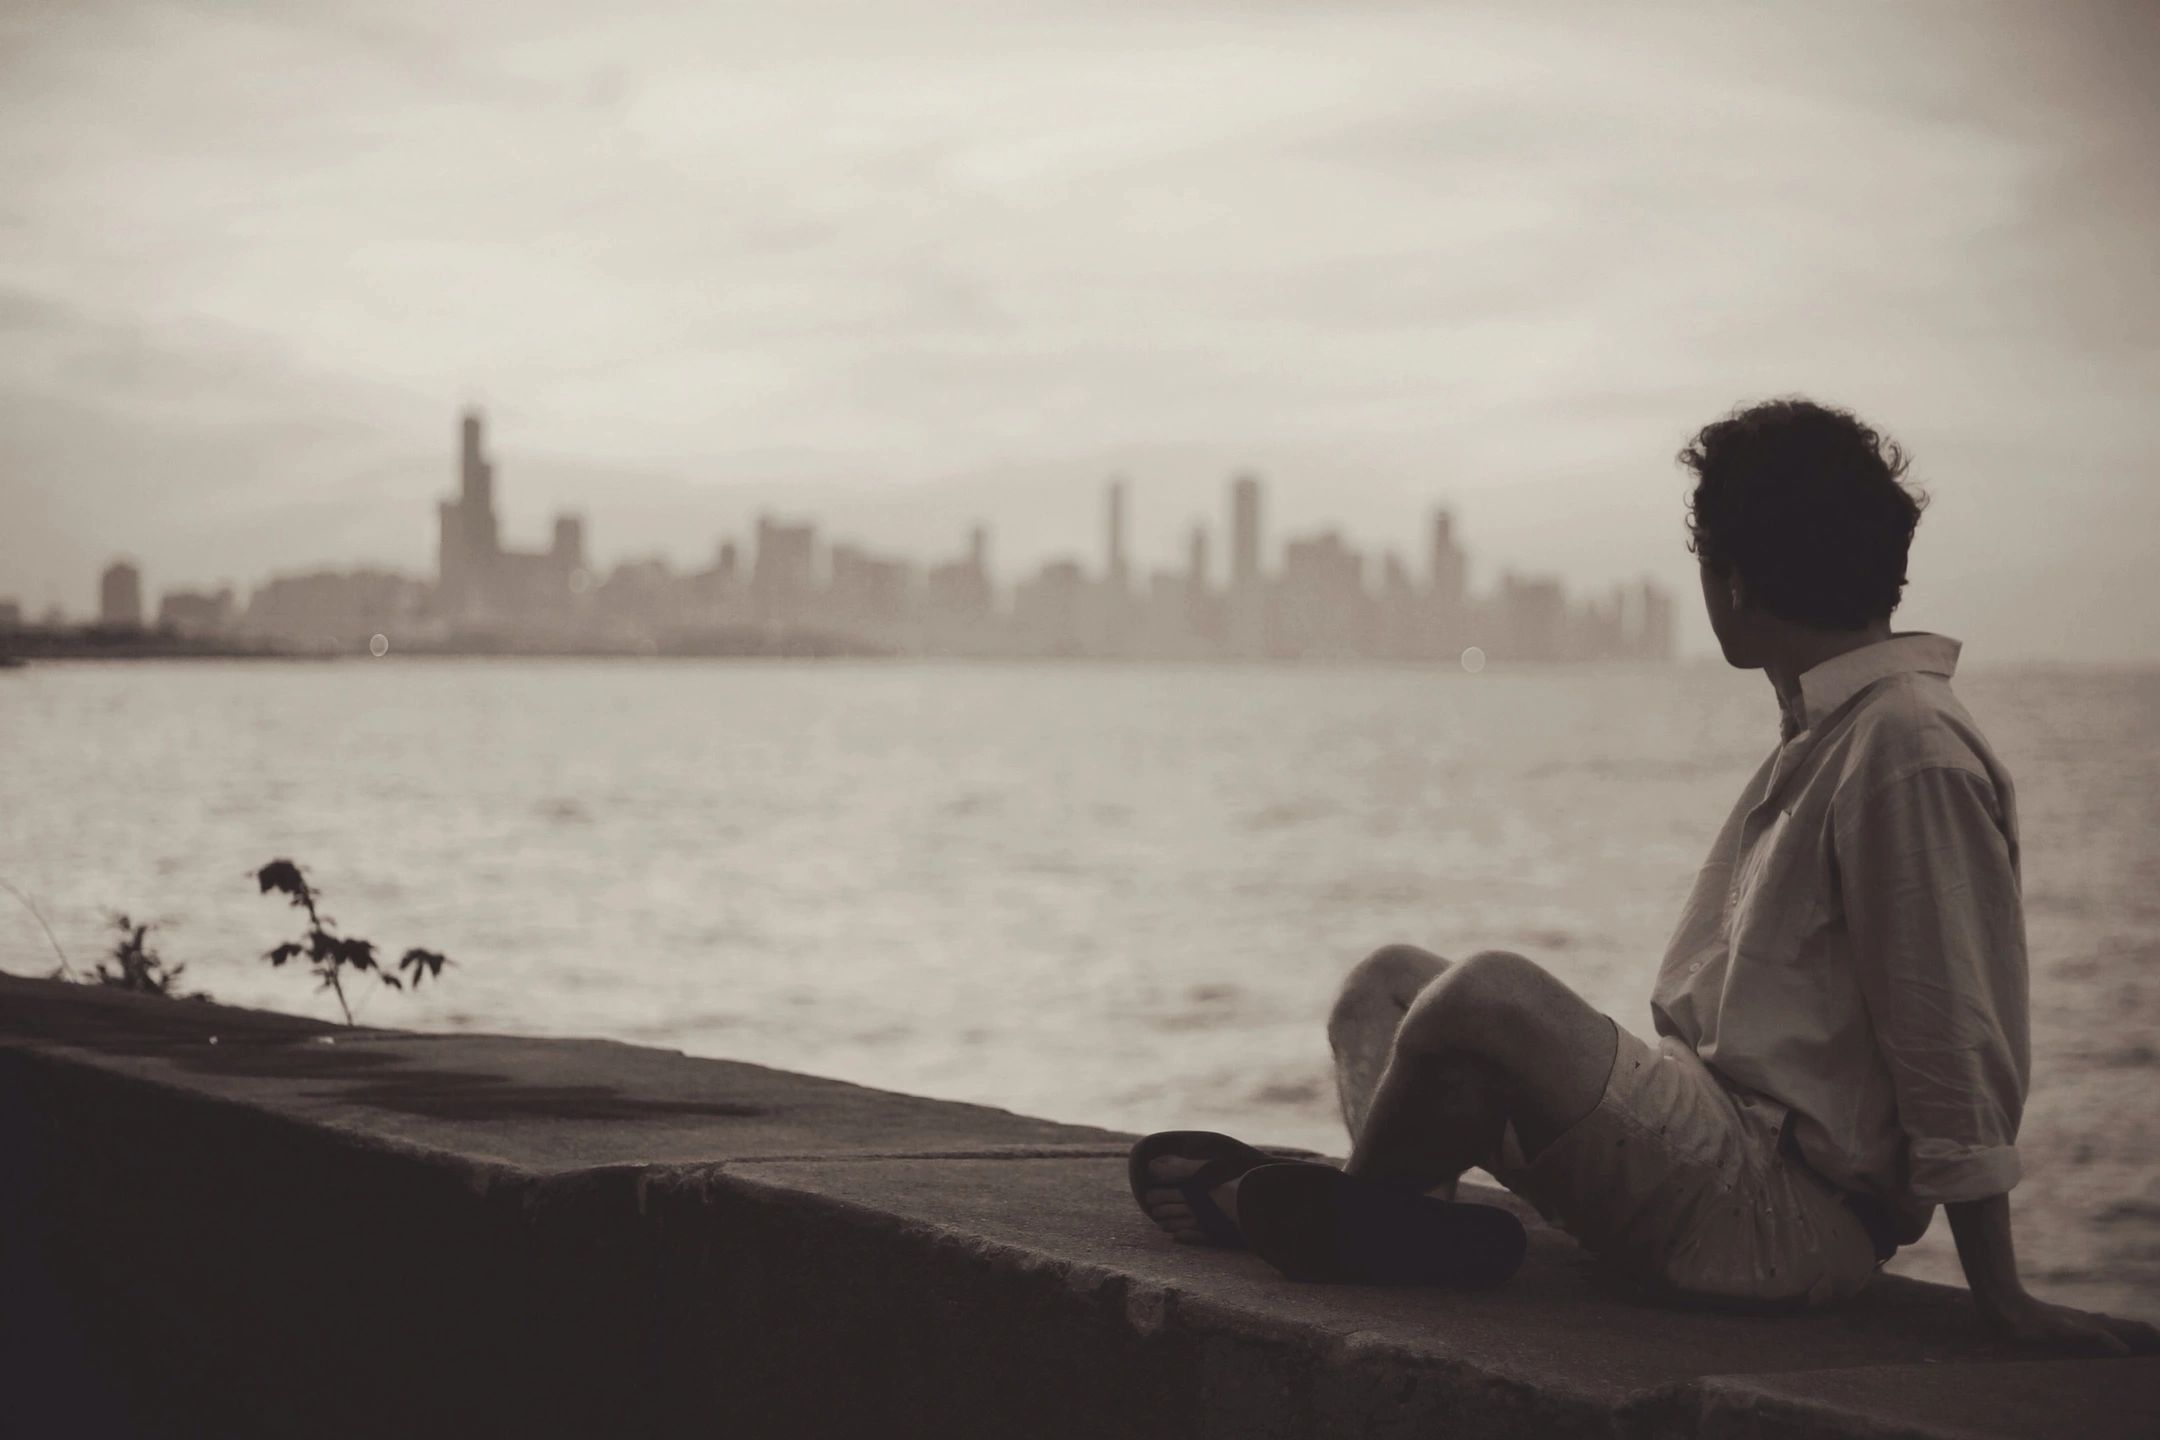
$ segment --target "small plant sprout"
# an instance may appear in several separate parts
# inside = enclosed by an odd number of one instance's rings
[[[120,989],[172,998],[180,998],[174,987],[186,967],[183,963],[169,968],[148,937],[156,922],[135,923],[126,913],[113,912],[107,917],[116,934],[111,954],[115,968],[110,968],[101,960],[94,968],[93,975],[96,983]]]
[[[330,928],[335,922],[319,910],[320,894],[309,883],[298,865],[287,859],[277,859],[262,867],[257,876],[262,893],[280,892],[307,915],[308,929],[301,940],[281,943],[264,954],[274,967],[305,955],[312,971],[336,997],[349,1027],[355,1023],[341,977],[341,971],[371,972],[390,989],[405,990],[407,980],[415,990],[426,976],[439,977],[443,966],[450,963],[443,955],[419,948],[408,949],[397,963],[395,975],[378,961],[373,943],[363,939],[340,936]]]

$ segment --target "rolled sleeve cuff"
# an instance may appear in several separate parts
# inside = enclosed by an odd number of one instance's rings
[[[1910,1192],[1916,1200],[1935,1203],[1954,1203],[1984,1199],[2009,1192],[2022,1176],[2021,1162],[2015,1145],[1983,1146],[1933,1139],[1915,1139],[1910,1143],[1911,1175]]]

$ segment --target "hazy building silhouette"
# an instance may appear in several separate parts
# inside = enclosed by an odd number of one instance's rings
[[[456,498],[439,504],[438,606],[446,616],[463,618],[483,609],[499,549],[499,524],[493,500],[493,467],[485,453],[483,419],[478,409],[467,409],[460,418],[458,461],[459,492]]]
[[[1083,610],[1083,646],[1089,654],[1120,655],[1133,651],[1136,625],[1139,620],[1126,548],[1126,485],[1122,477],[1111,477],[1105,488],[1105,540],[1104,573],[1090,603]]]
[[[810,523],[784,524],[762,514],[758,517],[755,548],[749,585],[751,615],[755,623],[770,630],[790,630],[804,624],[817,589],[815,525]]]
[[[591,567],[582,517],[557,515],[549,549],[522,554],[502,546],[496,468],[478,409],[459,416],[457,495],[439,504],[440,546],[430,637],[536,649],[564,643],[644,649],[686,638],[696,645],[728,645],[724,632],[760,631],[766,642],[792,634],[912,653],[1191,657],[1450,660],[1475,643],[1500,660],[1669,659],[1674,651],[1672,597],[1645,579],[1575,605],[1557,580],[1508,574],[1488,597],[1471,594],[1468,559],[1447,508],[1433,509],[1422,564],[1385,550],[1374,568],[1334,530],[1301,537],[1284,547],[1279,573],[1266,566],[1262,479],[1249,470],[1231,475],[1224,578],[1214,584],[1207,525],[1189,530],[1183,565],[1139,575],[1129,544],[1128,480],[1113,474],[1103,488],[1102,573],[1093,579],[1077,558],[1054,559],[1013,589],[1006,609],[990,574],[987,531],[973,527],[965,554],[926,567],[843,542],[821,554],[814,522],[785,523],[761,514],[747,555],[726,539],[705,569],[677,575],[660,556],[621,564],[601,583]],[[249,605],[249,625],[276,623],[302,639],[382,610],[322,577],[302,577],[317,588],[261,595]],[[214,626],[214,612],[191,598],[172,597],[174,624]]]
[[[1206,525],[1196,523],[1190,532],[1187,549],[1187,567],[1185,587],[1186,627],[1198,641],[1203,651],[1218,651],[1224,638],[1222,606],[1213,591],[1209,570],[1209,545]]]
[[[971,532],[969,552],[964,557],[934,566],[928,573],[925,585],[925,604],[932,615],[942,620],[959,619],[972,622],[988,617],[993,607],[992,583],[988,572],[986,531],[978,526]]]
[[[691,594],[664,555],[652,555],[619,562],[592,593],[594,614],[603,637],[641,649],[652,649],[657,641],[687,628],[691,622]]]
[[[1369,653],[1393,659],[1414,659],[1426,655],[1431,650],[1429,606],[1400,555],[1390,550],[1383,556],[1380,589],[1374,604],[1375,635]]]
[[[1235,477],[1232,484],[1231,565],[1227,596],[1228,641],[1231,654],[1247,659],[1268,653],[1268,599],[1261,564],[1262,526],[1262,501],[1259,477],[1247,472]]]
[[[373,634],[384,634],[393,640],[417,627],[426,602],[426,587],[412,578],[387,571],[362,569],[351,571],[324,571],[274,577],[253,592],[238,628],[249,634],[331,652],[364,648]]]
[[[1047,562],[1036,575],[1016,586],[1013,604],[1013,627],[1019,643],[1031,653],[1065,656],[1087,654],[1088,587],[1083,568],[1077,560],[1061,559]]]
[[[1372,632],[1371,606],[1364,586],[1364,560],[1334,531],[1287,543],[1276,593],[1275,620],[1275,653],[1289,659],[1341,659],[1366,653]]]
[[[711,564],[687,578],[689,617],[693,625],[708,628],[737,626],[747,622],[747,603],[738,547],[732,539],[723,539],[716,547]]]
[[[1113,589],[1122,593],[1131,587],[1125,541],[1125,482],[1122,477],[1113,477],[1107,485],[1106,502],[1106,580]]]
[[[820,615],[820,627],[889,649],[897,649],[908,634],[913,604],[913,567],[904,561],[875,555],[857,545],[836,543],[830,551],[830,574]]]
[[[1131,652],[1144,657],[1166,659],[1189,658],[1207,653],[1209,647],[1196,633],[1193,623],[1192,583],[1189,572],[1164,569],[1153,573],[1140,603]]]
[[[1551,661],[1567,658],[1569,615],[1565,591],[1558,580],[1544,577],[1526,578],[1506,572],[1495,600],[1495,634],[1486,648],[1501,660]]]
[[[917,647],[933,653],[972,655],[991,654],[1007,648],[1009,640],[998,620],[996,594],[989,567],[989,534],[980,524],[971,529],[966,554],[931,566],[924,577]]]
[[[1632,658],[1668,662],[1674,658],[1675,649],[1673,598],[1653,582],[1646,580],[1640,586],[1635,621],[1627,636],[1628,651]]]
[[[23,617],[20,602],[12,598],[0,599],[0,632],[16,631],[23,628]]]
[[[579,516],[564,514],[555,518],[551,555],[557,567],[567,573],[586,569],[583,519]]]
[[[231,587],[221,587],[217,592],[169,591],[160,599],[157,627],[187,637],[215,637],[227,633],[232,627],[234,619],[234,595]]]
[[[101,575],[100,590],[99,625],[111,628],[140,629],[143,621],[143,604],[140,570],[127,560],[115,560]]]
[[[536,552],[505,551],[501,541],[493,461],[487,453],[482,412],[470,408],[460,416],[457,498],[439,503],[440,540],[434,611],[453,625],[472,624],[561,627],[579,590],[572,581],[585,573],[585,539],[582,519],[567,514],[556,517],[551,548]]]
[[[1424,658],[1445,658],[1457,655],[1473,641],[1468,633],[1470,619],[1467,582],[1468,570],[1466,553],[1455,539],[1452,514],[1444,507],[1433,512],[1426,584],[1426,629],[1416,652]]]

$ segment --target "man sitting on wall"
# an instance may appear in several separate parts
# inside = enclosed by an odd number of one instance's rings
[[[1703,429],[1680,455],[1696,479],[1687,517],[1710,623],[1730,665],[1766,672],[1780,708],[1781,742],[1746,784],[1700,871],[1652,990],[1653,1044],[1626,1031],[1528,958],[1490,950],[1453,962],[1403,944],[1380,949],[1352,969],[1329,1020],[1342,1110],[1353,1142],[1346,1168],[1283,1162],[1209,1132],[1167,1132],[1141,1141],[1131,1158],[1134,1194],[1151,1218],[1180,1242],[1250,1245],[1294,1279],[1492,1284],[1510,1274],[1524,1254],[1521,1227],[1504,1210],[1454,1202],[1459,1173],[1480,1165],[1644,1291],[1682,1301],[1747,1309],[1807,1308],[1851,1297],[1944,1206],[1975,1301],[1992,1325],[2018,1339],[2086,1353],[2160,1352],[2154,1327],[2041,1302],[2021,1288],[2006,1197],[2021,1175],[2015,1140],[2028,1083],[2028,987],[2013,783],[1950,687],[1960,645],[1941,636],[1890,630],[1923,500],[1906,487],[1900,448],[1849,414],[1797,399],[1742,410]]]

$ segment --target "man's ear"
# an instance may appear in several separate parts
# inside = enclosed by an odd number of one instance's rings
[[[1737,613],[1746,610],[1749,597],[1742,577],[1736,565],[1726,578],[1732,610]]]

